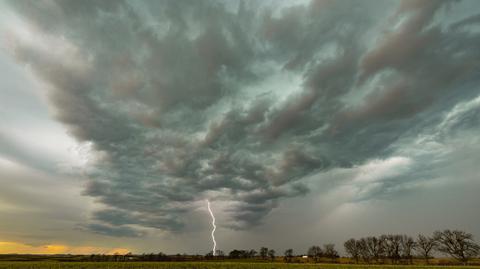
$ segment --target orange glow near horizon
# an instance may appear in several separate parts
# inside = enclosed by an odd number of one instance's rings
[[[17,242],[4,241],[0,241],[0,254],[113,254],[117,253],[122,255],[132,251],[126,248],[111,248],[88,246],[70,246],[59,244],[52,244],[35,246]]]
[[[131,252],[131,251],[125,248],[116,248],[112,249],[108,252],[106,253],[110,255],[115,254],[124,255],[130,252]]]

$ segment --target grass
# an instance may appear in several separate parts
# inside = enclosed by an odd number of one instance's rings
[[[440,269],[444,268],[453,269],[460,269],[464,268],[473,269],[480,269],[480,266],[419,266],[397,265],[361,265],[339,264],[305,264],[268,263],[231,262],[0,262],[0,269],[98,269],[186,269],[277,269],[331,269],[367,269],[371,268],[380,269]]]

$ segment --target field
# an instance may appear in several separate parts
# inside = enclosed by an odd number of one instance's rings
[[[446,269],[460,269],[464,268],[473,269],[480,269],[480,266],[423,266],[393,265],[357,265],[335,264],[313,264],[259,263],[237,262],[129,262],[41,262],[0,262],[0,269],[97,269],[161,269],[248,269],[274,269],[276,268],[285,269],[367,269],[371,268],[378,269]]]

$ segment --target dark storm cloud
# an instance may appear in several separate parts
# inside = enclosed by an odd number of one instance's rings
[[[476,24],[480,23],[480,14],[475,14],[477,15],[468,16],[470,17],[461,20],[451,25],[451,28],[455,29],[458,28],[466,26],[473,26]]]
[[[434,186],[436,182],[431,179],[448,179],[450,184],[467,179],[475,173],[471,167],[479,162],[478,133],[480,129],[480,97],[474,99],[461,102],[454,106],[448,113],[444,113],[441,120],[436,124],[426,126],[422,131],[415,130],[415,135],[406,135],[405,139],[410,141],[398,141],[392,145],[397,155],[409,157],[397,157],[388,159],[381,164],[377,162],[375,165],[388,167],[382,177],[376,177],[374,168],[362,174],[369,179],[359,180],[352,185],[360,190],[353,199],[359,201],[373,199],[391,199],[393,195],[401,195],[405,192],[425,187]],[[453,179],[451,175],[455,173],[460,176]]]
[[[425,127],[425,120],[439,122],[438,113],[450,109],[455,103],[473,96],[471,88],[464,86],[476,82],[480,63],[479,34],[465,30],[467,26],[479,22],[475,16],[459,20],[443,28],[439,22],[457,2],[443,1],[365,1],[361,3],[344,1],[318,1],[286,7],[274,7],[253,2],[187,1],[152,1],[134,2],[112,1],[11,1],[12,5],[31,26],[45,46],[20,38],[12,39],[12,51],[19,62],[28,64],[35,73],[51,85],[50,99],[57,119],[66,125],[77,140],[92,142],[98,159],[90,169],[84,194],[93,197],[107,208],[93,214],[91,223],[81,228],[115,236],[139,236],[148,228],[177,231],[184,227],[184,220],[197,201],[207,198],[233,203],[227,211],[231,221],[226,226],[240,228],[256,225],[283,199],[306,194],[310,190],[301,180],[317,172],[337,167],[348,167],[388,155],[401,136],[416,136],[406,130]],[[266,78],[280,72],[299,78],[300,83],[294,86],[273,84],[266,88],[261,87]],[[399,180],[391,180],[383,186],[393,189]]]
[[[129,227],[123,226],[112,226],[101,224],[96,223],[93,223],[86,225],[83,227],[79,227],[79,229],[88,229],[88,230],[96,233],[110,236],[123,237],[135,237],[142,236],[143,234]]]

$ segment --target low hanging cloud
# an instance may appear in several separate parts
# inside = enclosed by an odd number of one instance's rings
[[[362,1],[314,1],[289,6],[246,1],[233,2],[211,1],[62,1],[11,1],[10,5],[21,19],[22,31],[7,33],[7,43],[11,54],[50,86],[49,99],[56,119],[65,125],[77,140],[93,145],[83,194],[94,198],[104,208],[92,214],[91,221],[79,228],[115,236],[140,236],[150,229],[181,231],[190,212],[205,198],[229,204],[226,226],[241,229],[262,223],[262,219],[282,200],[308,193],[309,188],[303,179],[313,174],[335,168],[347,168],[365,164],[365,175],[359,175],[359,182],[376,182],[375,174],[368,171],[367,161],[389,159],[383,164],[407,171],[412,164],[409,158],[391,154],[399,152],[397,146],[422,131],[431,129],[442,121],[441,115],[461,102],[478,95],[476,85],[480,65],[479,34],[468,27],[478,24],[478,14],[451,22],[443,22],[459,3],[451,1],[406,1],[396,2]],[[293,78],[284,85],[270,81],[276,77]]]

